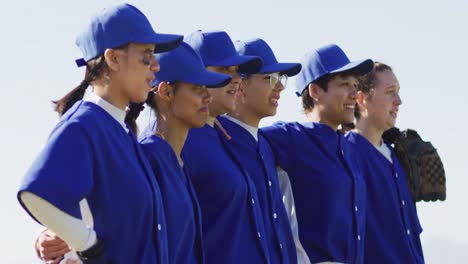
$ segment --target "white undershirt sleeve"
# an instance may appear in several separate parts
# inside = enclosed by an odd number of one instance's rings
[[[92,247],[97,241],[96,233],[92,228],[87,226],[85,222],[66,213],[59,209],[40,197],[30,192],[24,191],[19,195],[22,202],[31,214],[41,223],[62,239],[74,250],[79,251],[83,251]]]
[[[300,241],[298,231],[298,225],[295,211],[295,207],[293,194],[288,174],[281,168],[277,166],[278,179],[281,191],[283,195],[283,202],[285,206],[288,216],[293,235],[294,241],[295,242],[298,264],[309,264],[311,263],[306,252],[305,251]]]

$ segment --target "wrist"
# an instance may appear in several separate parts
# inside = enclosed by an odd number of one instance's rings
[[[89,248],[83,251],[78,251],[76,252],[79,257],[83,260],[91,260],[100,257],[104,252],[104,245],[102,240],[98,238],[97,238],[95,244]]]
[[[42,234],[46,232],[47,231],[49,230],[45,228],[45,229],[42,230],[38,233],[34,242],[34,247],[36,254],[38,258],[42,259],[40,252],[39,240]]]

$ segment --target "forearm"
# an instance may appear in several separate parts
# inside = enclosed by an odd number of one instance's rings
[[[87,226],[82,220],[69,215],[35,194],[28,192],[22,192],[20,198],[30,213],[41,223],[61,238],[73,249],[77,251],[84,251],[92,247],[96,243],[97,239],[95,231]]]
[[[277,166],[278,179],[283,197],[283,202],[287,212],[290,225],[292,232],[296,250],[298,260],[298,264],[309,264],[311,263],[306,252],[305,251],[300,241],[298,231],[298,226],[297,219],[295,211],[295,206],[293,194],[291,185],[288,174],[281,168]]]

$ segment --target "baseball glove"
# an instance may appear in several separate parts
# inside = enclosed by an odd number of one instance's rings
[[[446,200],[446,179],[444,167],[439,155],[431,143],[423,140],[415,130],[409,129],[400,132],[399,128],[392,128],[384,133],[383,138],[386,143],[394,144],[395,152],[406,173],[411,194],[415,202],[422,201],[429,201]]]

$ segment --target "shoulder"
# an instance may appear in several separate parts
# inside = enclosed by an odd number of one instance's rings
[[[296,124],[299,124],[295,122],[290,122],[278,121],[280,122],[275,122],[274,124],[260,128],[260,130],[264,132],[283,131],[287,131],[295,127]]]
[[[61,121],[79,120],[81,122],[96,122],[97,119],[105,112],[101,108],[92,103],[84,101],[79,101],[73,105],[63,116],[61,119]]]
[[[352,147],[354,150],[361,151],[364,149],[369,147],[369,142],[364,137],[353,131],[349,131],[351,132],[348,132],[344,135],[345,141],[344,143]]]
[[[86,128],[86,124],[81,120],[76,118],[70,119],[63,119],[58,123],[49,136],[49,143],[57,141],[61,141],[61,144],[65,143],[70,144],[80,144],[84,141],[91,140],[92,136]]]
[[[184,149],[196,148],[203,147],[208,147],[208,145],[215,143],[218,136],[216,130],[212,127],[205,125],[204,127],[200,128],[191,128],[188,133],[186,141],[184,145]]]
[[[262,134],[268,138],[274,138],[283,137],[287,135],[295,134],[299,132],[303,129],[301,124],[297,122],[277,122],[270,126],[263,127],[259,130]]]
[[[362,154],[363,150],[365,152],[364,148],[367,147],[364,145],[367,145],[363,141],[363,137],[358,134],[354,132],[350,131],[345,134],[344,139],[345,137],[344,144],[348,146],[346,147],[357,154],[356,160],[357,159],[361,159]]]
[[[155,135],[151,135],[141,138],[139,142],[146,155],[154,157],[166,155],[172,151],[171,147],[166,141]]]
[[[350,131],[344,135],[345,141],[344,143],[347,145],[353,150],[359,153],[364,146],[363,137],[357,133],[352,131]]]
[[[210,125],[204,125],[203,127],[199,128],[193,128],[189,129],[188,138],[202,137],[206,136],[215,132],[214,128],[209,126]]]
[[[115,130],[120,125],[107,113],[101,108],[93,103],[84,101],[78,101],[75,105],[66,112],[61,119],[56,129],[63,126],[67,127],[67,129],[78,129],[78,126],[89,135],[96,135],[98,131],[106,130]]]

